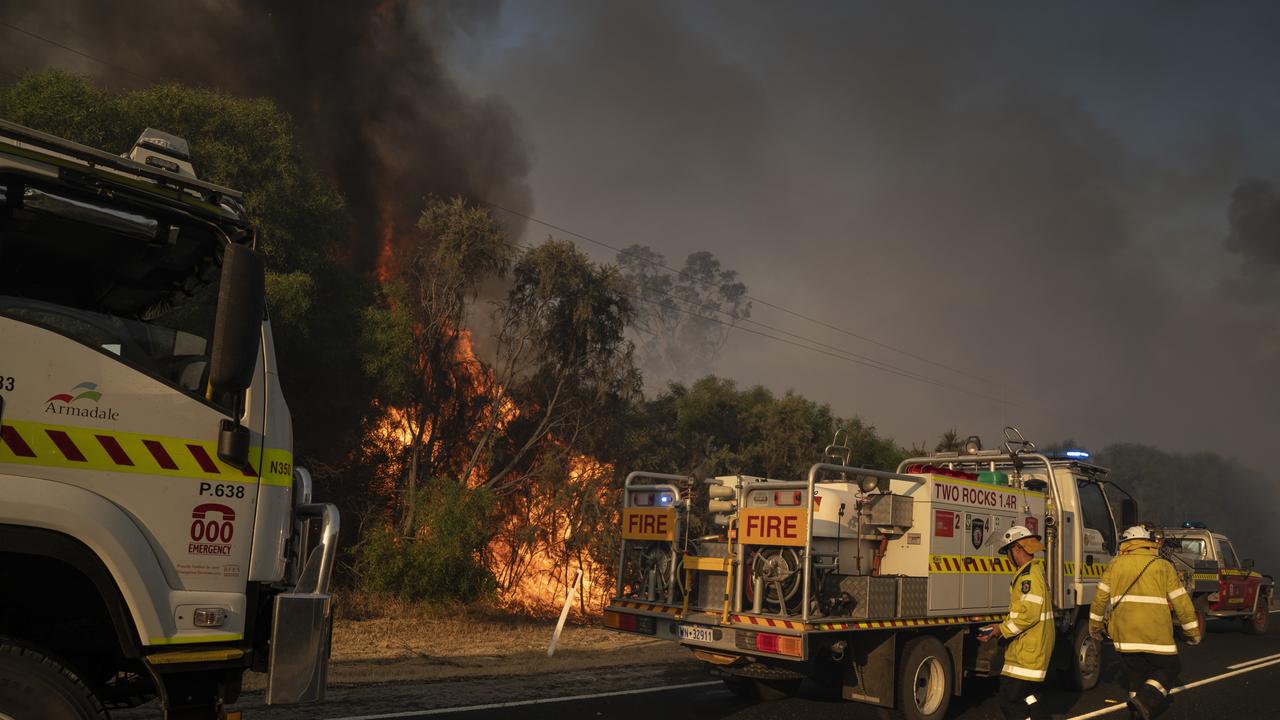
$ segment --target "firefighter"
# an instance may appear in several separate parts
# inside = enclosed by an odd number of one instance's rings
[[[1180,668],[1169,609],[1170,603],[1191,646],[1199,643],[1203,634],[1192,603],[1172,564],[1159,556],[1157,544],[1148,529],[1134,525],[1123,532],[1118,556],[1106,569],[1099,583],[1090,611],[1090,635],[1101,639],[1104,624],[1116,650],[1120,655],[1128,679],[1131,715],[1147,720],[1157,717],[1167,708],[1169,691],[1174,687]]]
[[[1049,596],[1043,563],[1034,559],[1035,553],[1045,550],[1040,537],[1024,526],[1015,525],[1004,534],[1000,551],[1008,557],[1017,568],[1010,586],[1010,610],[1005,623],[983,627],[978,638],[984,643],[996,638],[1007,639],[1009,643],[1005,651],[999,694],[1000,706],[1005,720],[1041,720],[1050,717],[1041,705],[1037,693],[1046,676],[1053,648],[1055,635],[1052,604]]]

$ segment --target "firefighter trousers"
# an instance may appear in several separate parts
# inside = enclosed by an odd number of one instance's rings
[[[1043,707],[1040,696],[1043,683],[1003,676],[1001,676],[998,697],[1000,707],[1004,720],[1049,720],[1049,714]]]
[[[1155,718],[1166,710],[1169,704],[1169,693],[1176,686],[1181,668],[1179,657],[1175,655],[1169,655],[1146,653],[1120,653],[1129,692],[1131,704],[1139,703],[1147,710],[1147,717]]]

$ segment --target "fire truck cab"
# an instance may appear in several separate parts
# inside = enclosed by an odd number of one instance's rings
[[[1185,522],[1182,527],[1163,530],[1162,552],[1174,565],[1187,586],[1198,612],[1202,617],[1239,620],[1246,631],[1252,634],[1264,634],[1268,626],[1270,607],[1275,585],[1271,577],[1255,572],[1253,559],[1240,559],[1230,539],[1225,535],[1210,529],[1202,522]]]
[[[101,719],[110,711],[157,699],[166,719],[219,720],[239,694],[243,672],[268,672],[268,703],[311,702],[323,696],[329,654],[330,586],[340,518],[334,505],[312,502],[310,474],[294,465],[291,417],[284,397],[264,299],[264,269],[239,192],[196,178],[185,139],[148,128],[124,158],[0,120],[0,589],[0,718]]]

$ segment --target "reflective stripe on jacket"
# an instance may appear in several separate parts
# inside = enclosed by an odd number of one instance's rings
[[[1193,605],[1172,564],[1159,557],[1155,541],[1132,540],[1121,544],[1120,553],[1104,572],[1090,609],[1090,628],[1095,631],[1101,628],[1108,606],[1111,612],[1107,627],[1116,651],[1123,653],[1138,652],[1171,655],[1176,654],[1170,610],[1171,603],[1181,628],[1190,635],[1197,636],[1202,632]]]
[[[1049,595],[1042,561],[1032,559],[1016,572],[1010,586],[1010,609],[1007,619],[999,625],[1002,637],[1011,639],[1004,656],[1003,675],[1024,680],[1041,681],[1045,679],[1053,649],[1055,636],[1052,601]]]

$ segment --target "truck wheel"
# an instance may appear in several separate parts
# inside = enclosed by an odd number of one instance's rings
[[[1261,635],[1266,633],[1268,627],[1270,610],[1268,600],[1264,598],[1259,598],[1258,602],[1253,614],[1244,621],[1244,628],[1245,632],[1251,635]]]
[[[723,682],[727,689],[735,695],[742,698],[752,700],[771,701],[784,699],[795,695],[801,683],[800,679],[788,680],[768,680],[749,678],[738,676],[723,677]]]
[[[0,717],[15,720],[105,720],[107,716],[103,707],[88,686],[72,671],[58,661],[34,649],[7,638],[0,638]]]
[[[899,668],[897,707],[894,714],[905,720],[940,720],[946,715],[954,689],[952,660],[945,646],[937,639],[931,636],[920,636],[908,642],[904,648]]]
[[[1089,690],[1095,687],[1099,681],[1101,670],[1101,642],[1090,636],[1087,620],[1082,619],[1069,635],[1070,643],[1070,656],[1065,669],[1064,678],[1067,688],[1073,690]]]

